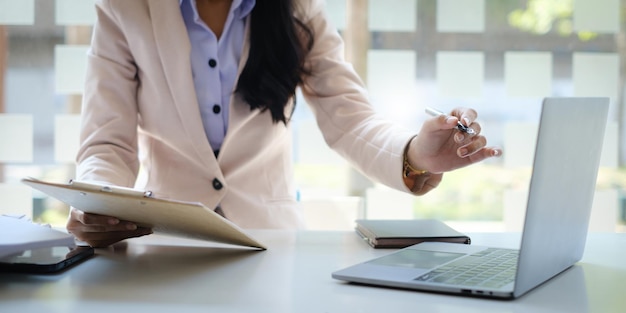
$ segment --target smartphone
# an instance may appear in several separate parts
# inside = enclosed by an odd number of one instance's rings
[[[87,246],[77,246],[73,248],[61,246],[56,247],[49,247],[37,249],[27,250],[21,253],[0,258],[0,272],[42,274],[59,272],[90,258],[94,255],[94,248]]]

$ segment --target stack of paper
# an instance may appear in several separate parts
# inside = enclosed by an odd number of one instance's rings
[[[55,230],[49,227],[39,225],[27,220],[6,216],[0,215],[0,258],[10,255],[20,253],[26,250],[56,246],[62,246],[75,247],[74,237],[70,234]]]

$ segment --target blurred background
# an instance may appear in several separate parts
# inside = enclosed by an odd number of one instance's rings
[[[605,96],[611,99],[609,123],[606,133],[590,227],[591,231],[626,232],[626,107],[624,98],[626,66],[626,0],[327,0],[327,17],[346,41],[346,56],[368,86],[371,103],[383,116],[416,132],[427,117],[423,110],[428,105],[446,112],[460,105],[475,108],[489,144],[503,147],[505,156],[447,174],[439,187],[424,197],[415,197],[378,185],[357,172],[325,145],[305,100],[300,95],[292,123],[298,193],[309,229],[337,230],[353,228],[355,218],[415,219],[436,217],[463,231],[520,231],[522,226],[541,102],[544,97]],[[20,183],[21,178],[27,176],[64,183],[74,176],[74,157],[78,147],[81,96],[88,48],[95,16],[93,0],[0,0],[0,200],[0,214],[25,215],[39,222],[60,226],[64,225],[69,207]],[[572,125],[572,136],[576,135],[577,125]]]

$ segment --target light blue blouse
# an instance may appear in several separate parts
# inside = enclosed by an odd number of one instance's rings
[[[219,151],[227,132],[228,124],[230,98],[236,86],[238,66],[241,57],[244,40],[246,18],[252,10],[255,4],[255,0],[234,0],[232,4],[222,33],[219,40],[209,27],[202,21],[196,7],[196,0],[179,0],[181,12],[186,26],[191,45],[191,63],[194,85],[206,136],[214,151]]]

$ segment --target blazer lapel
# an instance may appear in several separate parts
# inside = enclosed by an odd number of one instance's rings
[[[187,35],[187,31],[180,10],[179,1],[173,0],[169,1],[159,0],[157,1],[148,1],[154,36],[163,71],[171,94],[179,114],[181,123],[199,158],[203,163],[215,156],[205,135],[193,82],[190,59],[191,46]]]

